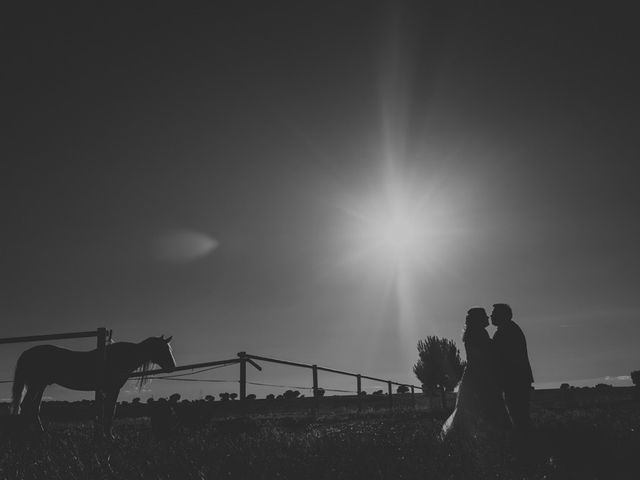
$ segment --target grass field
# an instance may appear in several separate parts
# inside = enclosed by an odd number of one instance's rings
[[[517,458],[511,440],[491,441],[484,439],[454,439],[446,443],[439,442],[436,436],[447,413],[409,410],[385,412],[326,414],[315,417],[299,415],[216,418],[192,428],[180,427],[165,439],[154,438],[148,419],[121,419],[116,426],[118,440],[114,443],[93,441],[91,423],[50,423],[47,434],[17,438],[5,434],[0,435],[0,470],[2,479],[225,479],[483,479],[640,479],[640,406],[630,402],[622,405],[569,410],[538,409],[534,413],[534,429],[527,454]]]

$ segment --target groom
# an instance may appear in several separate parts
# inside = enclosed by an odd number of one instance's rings
[[[493,310],[491,314],[491,321],[497,328],[492,340],[493,348],[496,358],[501,388],[504,393],[504,399],[516,433],[526,433],[531,427],[530,415],[530,399],[531,385],[534,381],[528,355],[525,337],[521,329],[512,319],[512,311],[510,306],[502,303],[493,304]]]

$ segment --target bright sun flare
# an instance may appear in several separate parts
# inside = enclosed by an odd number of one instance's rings
[[[370,230],[368,233],[369,240],[378,248],[384,250],[387,256],[396,261],[407,260],[414,256],[419,254],[420,242],[422,235],[422,231],[418,219],[412,217],[408,212],[395,209],[376,218],[369,224]]]

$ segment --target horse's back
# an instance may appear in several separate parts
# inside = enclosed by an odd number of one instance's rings
[[[28,349],[19,357],[17,369],[21,369],[26,383],[37,383],[47,385],[56,383],[71,389],[89,390],[93,389],[96,369],[95,351],[74,351],[52,345],[39,345]]]

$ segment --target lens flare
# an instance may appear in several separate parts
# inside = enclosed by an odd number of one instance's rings
[[[165,233],[156,238],[153,243],[153,251],[157,259],[167,263],[177,264],[181,264],[190,262],[207,255],[218,247],[218,241],[211,237],[203,233],[189,230],[174,230]]]

